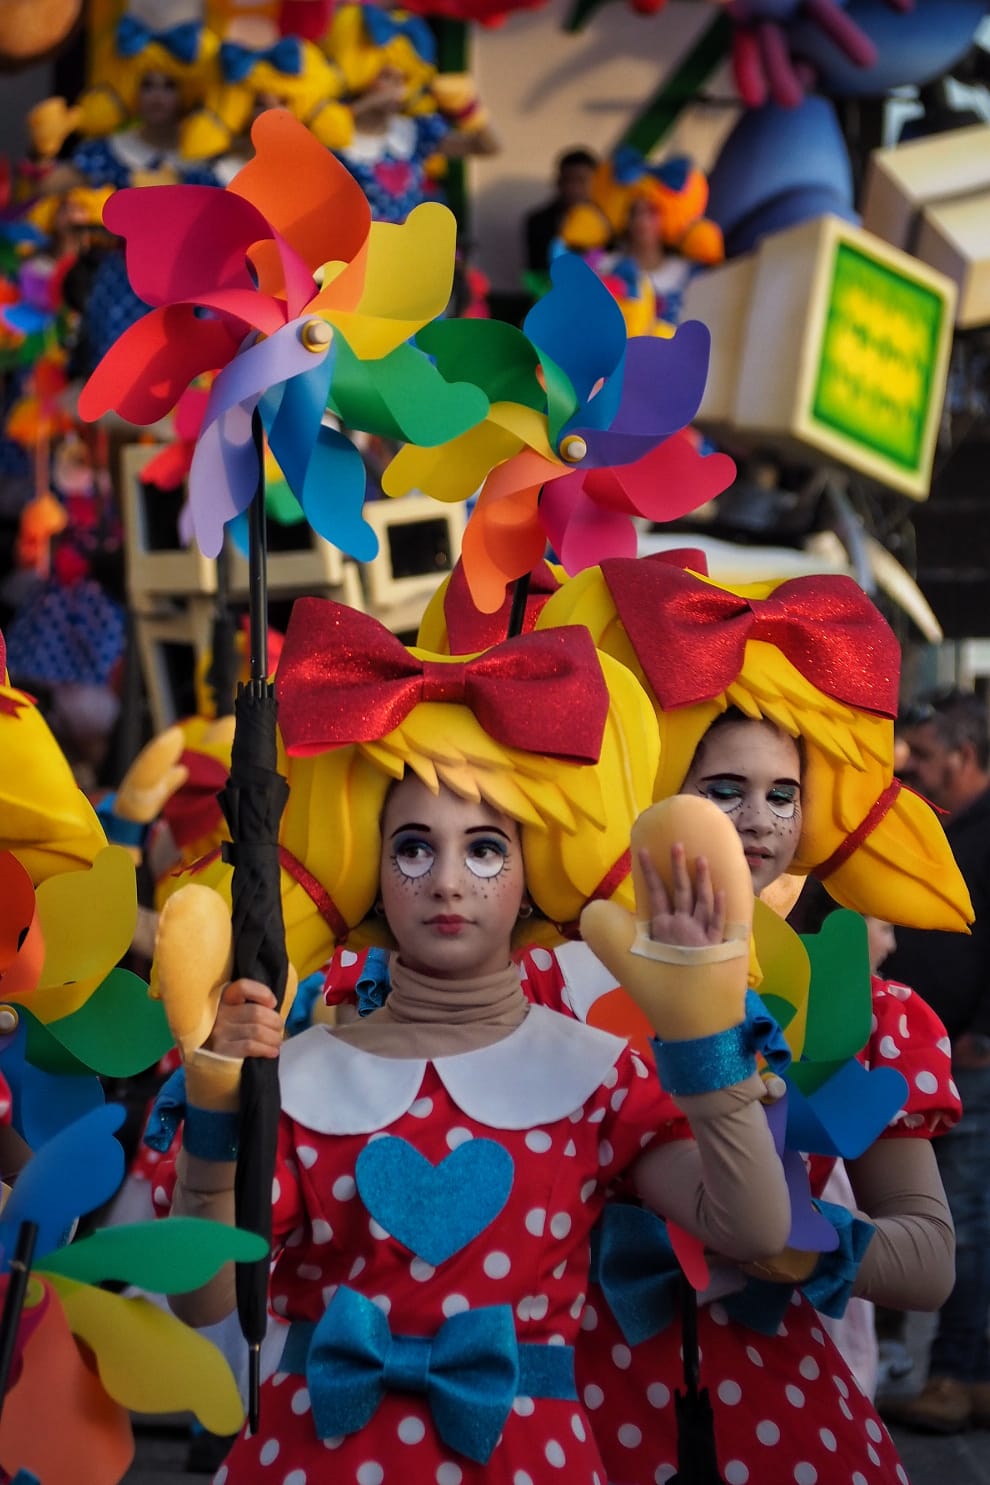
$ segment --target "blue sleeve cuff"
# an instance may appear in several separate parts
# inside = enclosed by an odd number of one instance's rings
[[[119,816],[115,813],[116,793],[109,793],[101,800],[96,809],[97,816],[109,841],[114,844],[142,848],[148,833],[148,826]]]
[[[801,1286],[803,1293],[820,1312],[831,1318],[840,1318],[844,1313],[852,1293],[862,1259],[876,1230],[873,1225],[857,1217],[845,1207],[838,1204],[817,1200],[816,1205],[822,1214],[836,1229],[839,1239],[838,1247],[831,1252],[823,1253],[814,1271]]]
[[[675,1096],[703,1094],[742,1082],[756,1071],[756,1052],[761,1052],[773,1071],[778,1072],[790,1062],[791,1055],[779,1026],[755,992],[747,991],[745,1020],[736,1026],[706,1037],[666,1043],[655,1037],[651,1042],[661,1083],[665,1091]]]
[[[183,1133],[183,1146],[188,1153],[197,1158],[212,1161],[236,1161],[238,1153],[239,1115],[235,1112],[229,1113],[205,1110],[192,1105],[187,1107]]]

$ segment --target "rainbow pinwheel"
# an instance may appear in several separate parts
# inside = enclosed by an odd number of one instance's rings
[[[493,321],[436,322],[417,336],[417,345],[431,355],[448,382],[473,377],[492,404],[485,418],[453,441],[436,449],[405,447],[391,463],[382,482],[386,494],[399,495],[415,488],[442,500],[460,501],[483,486],[463,539],[462,558],[472,597],[479,609],[492,613],[502,605],[506,585],[535,566],[549,539],[571,572],[609,555],[628,554],[635,539],[630,517],[666,520],[694,508],[724,489],[735,473],[732,461],[718,454],[703,459],[691,442],[673,439],[698,411],[707,373],[710,339],[704,325],[687,321],[670,340],[646,336],[627,340],[622,314],[606,287],[580,258],[566,253],[553,262],[551,291],[528,313],[522,332]],[[549,494],[552,483],[567,480],[557,499]]]
[[[97,1286],[111,1279],[158,1293],[178,1293],[200,1287],[227,1261],[263,1258],[266,1246],[254,1235],[198,1219],[172,1219],[99,1230],[74,1244],[62,1246],[77,1219],[108,1201],[122,1179],[125,1157],[113,1132],[123,1123],[123,1109],[109,1106],[92,1112],[50,1142],[24,1169],[0,1216],[0,1256],[6,1273],[22,1222],[31,1221],[38,1227],[34,1266],[18,1333],[13,1367],[0,1426],[0,1470],[11,1473],[26,1467],[44,1481],[71,1479],[81,1485],[115,1485],[125,1474],[134,1451],[128,1411],[158,1413],[191,1410],[208,1430],[227,1435],[239,1428],[244,1410],[228,1363],[211,1343],[147,1299],[123,1297]]]
[[[192,525],[203,553],[213,556],[222,548],[224,526],[246,509],[258,485],[259,458],[252,432],[253,413],[260,410],[273,453],[315,531],[361,560],[374,556],[378,542],[361,515],[365,478],[362,460],[347,438],[323,423],[340,341],[366,368],[366,401],[390,404],[403,437],[407,436],[391,390],[395,377],[392,353],[447,306],[453,277],[455,221],[448,209],[434,203],[418,207],[401,226],[371,222],[367,200],[347,170],[287,112],[275,109],[258,117],[251,131],[256,153],[225,189],[189,186],[120,191],[106,207],[106,224],[124,239],[131,286],[153,309],[116,341],[86,384],[79,403],[81,416],[94,420],[112,408],[132,423],[150,424],[170,412],[194,378],[217,370],[190,471]],[[483,416],[487,405],[474,386],[447,402],[440,438],[454,437]],[[418,369],[426,380],[441,380],[423,354]]]

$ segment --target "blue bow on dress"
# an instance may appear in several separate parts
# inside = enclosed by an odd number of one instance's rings
[[[289,1332],[280,1369],[305,1373],[318,1437],[325,1439],[357,1432],[372,1419],[387,1390],[425,1394],[439,1435],[450,1448],[480,1463],[488,1462],[517,1394],[574,1398],[573,1351],[567,1346],[518,1345],[510,1305],[484,1307],[451,1315],[433,1337],[392,1335],[386,1316],[371,1300],[342,1285],[316,1325],[295,1321]]]
[[[220,48],[220,65],[223,78],[227,83],[239,83],[244,81],[259,62],[267,62],[278,72],[284,75],[299,76],[303,69],[303,54],[299,38],[287,35],[266,49],[251,49],[234,42],[224,41]]]
[[[152,43],[156,43],[169,53],[176,61],[189,65],[195,62],[199,53],[202,28],[200,23],[192,21],[182,23],[161,32],[155,32],[144,22],[134,15],[125,14],[118,23],[115,40],[118,56],[128,59],[138,56]]]

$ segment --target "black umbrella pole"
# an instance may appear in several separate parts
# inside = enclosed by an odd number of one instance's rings
[[[0,1415],[4,1406],[19,1324],[27,1289],[38,1230],[37,1224],[31,1221],[24,1221],[19,1226],[14,1255],[11,1260],[7,1291],[0,1320]]]
[[[512,638],[522,634],[524,628],[527,603],[531,581],[531,573],[526,573],[514,580],[512,587],[512,599],[508,624],[506,638]]]
[[[263,695],[268,678],[268,635],[267,522],[265,504],[264,471],[264,433],[260,414],[256,408],[252,418],[252,433],[259,460],[259,486],[248,510],[249,560],[249,612],[250,682],[255,695]]]

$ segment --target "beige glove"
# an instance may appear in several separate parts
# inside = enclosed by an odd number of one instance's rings
[[[753,907],[752,879],[739,838],[731,821],[716,805],[700,797],[679,795],[651,807],[636,820],[631,838],[633,880],[636,904],[635,918],[618,904],[599,901],[587,905],[580,919],[582,937],[644,1012],[662,1041],[679,1041],[709,1036],[744,1021]],[[726,925],[723,943],[700,947],[671,946],[650,938],[650,898],[638,854],[644,847],[670,894],[672,885],[671,850],[676,843],[683,843],[689,875],[694,883],[696,859],[704,855],[709,865],[714,890],[726,893]]]
[[[185,748],[185,737],[181,727],[175,725],[153,738],[140,752],[127,771],[117,793],[114,812],[122,818],[142,824],[150,824],[161,812],[168,801],[187,780],[189,770],[178,762]]]
[[[190,882],[167,900],[160,916],[148,994],[163,1001],[168,1023],[184,1063],[189,1103],[201,1108],[226,1112],[237,1107],[242,1059],[222,1057],[203,1048],[213,1029],[223,989],[230,980],[233,968],[233,945],[229,910],[223,898],[210,888]],[[299,979],[291,964],[281,1012],[283,1020],[289,1015]]]

